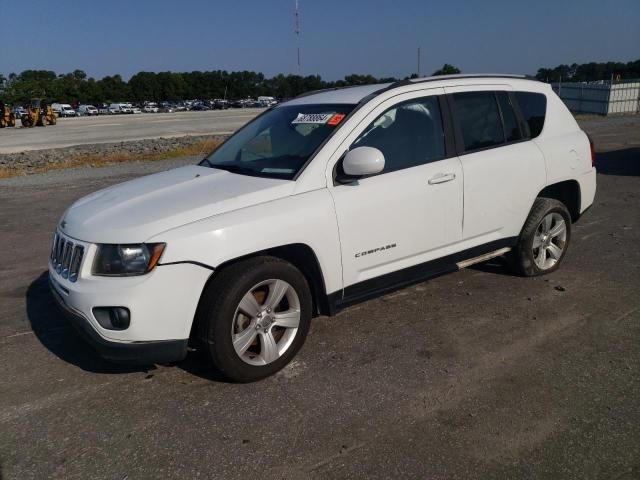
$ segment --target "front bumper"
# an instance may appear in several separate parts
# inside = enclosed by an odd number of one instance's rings
[[[57,291],[50,277],[49,282],[52,294],[61,310],[85,340],[97,351],[100,356],[109,361],[149,365],[157,363],[167,363],[181,360],[186,357],[188,339],[178,340],[123,342],[110,341],[101,336],[92,326],[90,322],[83,314],[66,304],[62,297]]]

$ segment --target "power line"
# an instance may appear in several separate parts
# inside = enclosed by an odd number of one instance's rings
[[[298,0],[295,0],[294,26],[294,32],[296,36],[297,58],[297,71],[298,75],[301,75],[301,64],[300,41],[300,23],[299,4]]]

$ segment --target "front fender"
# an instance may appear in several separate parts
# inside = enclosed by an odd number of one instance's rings
[[[160,263],[195,262],[215,268],[229,261],[260,251],[291,244],[303,244],[309,246],[315,254],[323,274],[326,290],[328,294],[342,289],[342,270],[340,246],[337,221],[333,201],[327,189],[319,189],[228,212],[172,229],[152,237],[147,242],[165,242],[167,246]]]

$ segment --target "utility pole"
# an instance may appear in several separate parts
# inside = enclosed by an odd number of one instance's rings
[[[301,65],[300,42],[300,24],[299,5],[298,0],[295,0],[294,28],[294,32],[296,36],[297,54],[297,71],[298,75],[301,75]]]

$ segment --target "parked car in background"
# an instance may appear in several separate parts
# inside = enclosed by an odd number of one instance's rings
[[[228,101],[227,100],[219,99],[215,99],[213,102],[212,108],[216,109],[225,110],[229,108],[230,106]]]
[[[207,111],[211,109],[209,106],[202,102],[197,102],[199,103],[195,103],[191,106],[191,110],[194,111]]]
[[[270,96],[260,96],[257,98],[257,102],[263,107],[270,107],[275,105],[278,103],[276,99],[274,97]]]
[[[96,106],[83,104],[78,107],[78,114],[82,116],[97,116],[99,113],[98,109],[95,107]]]
[[[76,111],[72,108],[70,104],[53,103],[51,106],[53,111],[60,117],[72,117],[76,116]]]
[[[22,116],[27,114],[28,113],[26,109],[24,107],[18,106],[16,107],[14,107],[13,111],[16,119],[20,119]]]
[[[145,104],[142,110],[146,113],[157,113],[159,112],[159,108],[156,103],[150,102]]]
[[[101,103],[96,106],[96,107],[98,111],[99,115],[104,115],[109,114],[109,108],[108,104],[102,103]]]
[[[128,114],[132,113],[130,106],[130,104],[126,103],[113,103],[109,105],[109,113],[112,114]]]
[[[130,107],[131,113],[136,114],[141,114],[142,112],[142,110],[137,106],[132,106]]]

